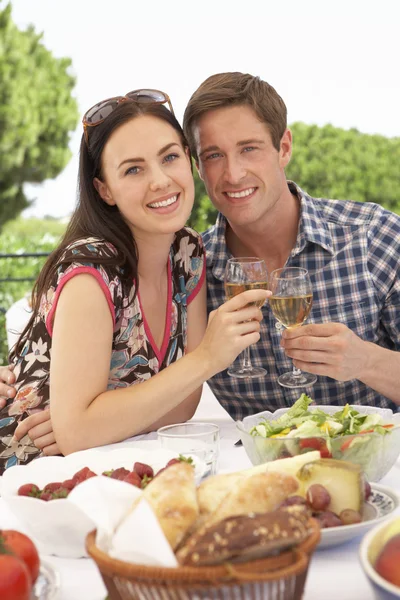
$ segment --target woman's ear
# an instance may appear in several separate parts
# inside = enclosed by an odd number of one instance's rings
[[[93,178],[93,184],[95,188],[100,196],[108,205],[113,206],[115,205],[115,203],[110,192],[108,187],[106,183],[97,178]]]

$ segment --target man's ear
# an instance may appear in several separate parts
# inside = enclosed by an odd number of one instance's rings
[[[111,206],[115,205],[115,201],[113,199],[108,187],[105,182],[104,182],[97,178],[93,178],[93,184],[95,188],[100,196],[107,204]]]
[[[279,155],[279,161],[282,168],[286,167],[290,160],[292,152],[292,134],[290,129],[286,129],[281,139]]]
[[[195,160],[195,163],[198,174],[201,180],[204,182],[204,177],[203,177],[199,163],[199,161],[197,160]]]

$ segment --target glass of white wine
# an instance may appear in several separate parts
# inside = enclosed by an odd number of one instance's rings
[[[308,272],[305,268],[291,267],[286,267],[272,271],[270,277],[270,288],[272,295],[269,299],[269,303],[272,311],[277,320],[285,327],[289,329],[299,327],[303,324],[309,315],[312,307],[312,286]],[[293,366],[293,371],[279,376],[278,383],[284,387],[290,388],[294,388],[312,385],[317,381],[317,377],[313,374],[305,373]]]
[[[241,257],[228,259],[225,271],[225,292],[227,300],[247,290],[254,289],[268,289],[268,274],[265,262],[257,257]],[[250,357],[250,350],[248,346],[242,353],[240,357],[240,366],[231,365],[228,370],[228,374],[233,377],[241,378],[260,377],[267,373],[266,369],[259,367],[255,367],[251,364]],[[261,308],[263,302],[255,303]]]

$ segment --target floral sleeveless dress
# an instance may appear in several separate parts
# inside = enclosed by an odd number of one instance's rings
[[[0,411],[0,474],[10,466],[27,463],[41,454],[27,435],[17,443],[12,437],[19,422],[30,415],[49,406],[50,363],[52,340],[52,325],[60,293],[68,280],[80,273],[89,273],[96,278],[106,297],[113,320],[112,354],[107,389],[130,386],[146,380],[177,360],[185,354],[187,342],[187,307],[199,291],[205,278],[205,257],[201,237],[192,229],[183,227],[176,235],[170,250],[168,265],[168,296],[164,339],[160,349],[155,344],[142,309],[139,289],[133,302],[129,302],[123,295],[122,286],[116,268],[73,259],[85,247],[85,253],[97,258],[109,258],[116,250],[111,244],[95,238],[80,240],[68,247],[50,288],[42,299],[39,313],[36,318],[30,339],[26,342],[21,356],[15,366],[17,395]],[[129,299],[133,297],[136,288],[133,284]]]

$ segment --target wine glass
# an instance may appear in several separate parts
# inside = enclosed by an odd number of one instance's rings
[[[273,271],[270,276],[270,288],[272,295],[269,299],[269,303],[272,311],[277,320],[286,328],[291,328],[300,327],[308,317],[312,307],[312,287],[309,275],[306,269],[295,267],[285,267]],[[278,382],[281,386],[289,388],[301,387],[311,385],[317,381],[317,377],[313,374],[305,373],[293,366],[293,371],[283,374],[278,378]]]
[[[256,257],[240,257],[228,259],[225,271],[225,293],[228,300],[244,291],[252,289],[268,289],[268,275],[266,265],[264,261]],[[241,354],[240,366],[231,365],[228,370],[228,374],[233,377],[241,378],[260,377],[267,373],[266,369],[252,366],[250,359],[250,350],[248,346]],[[263,301],[255,303],[261,308]]]

